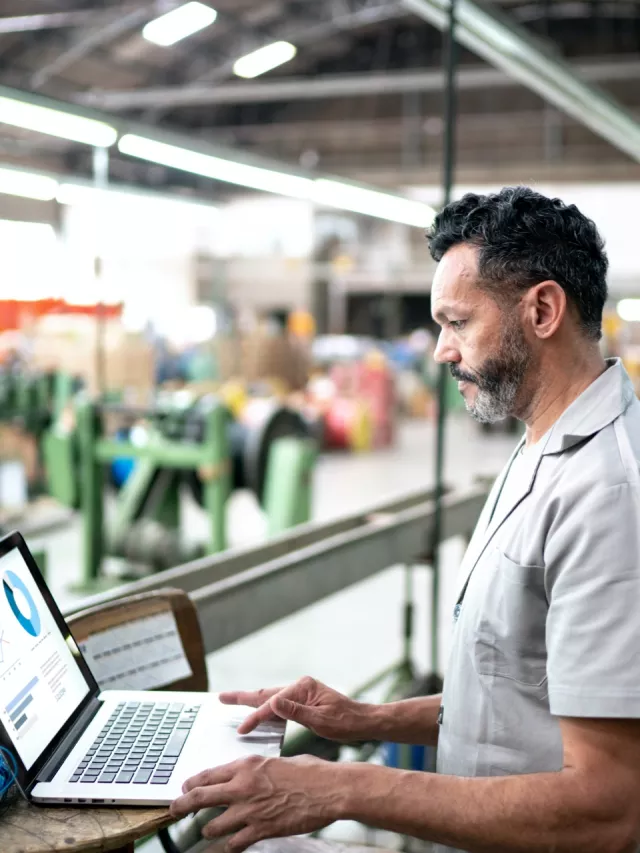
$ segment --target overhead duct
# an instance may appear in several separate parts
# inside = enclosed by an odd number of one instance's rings
[[[440,92],[444,86],[444,73],[439,69],[322,75],[311,79],[304,77],[277,79],[257,82],[160,87],[120,91],[92,91],[79,93],[74,99],[78,103],[115,111],[133,109],[168,108],[215,104],[230,104],[309,100],[348,97],[392,95],[413,92]],[[589,81],[614,81],[640,78],[640,60],[624,60],[578,63],[573,70]],[[460,68],[457,77],[458,90],[477,90],[518,85],[511,76],[498,69],[484,67]]]
[[[543,41],[530,34],[526,29],[495,10],[470,0],[458,0],[456,8],[456,35],[459,42],[589,128],[594,132],[634,159],[640,161],[640,125],[624,107],[596,86],[585,82],[577,77],[570,65],[550,51]],[[443,31],[447,26],[450,0],[402,0],[404,7]]]

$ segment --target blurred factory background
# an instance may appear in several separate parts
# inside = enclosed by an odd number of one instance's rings
[[[611,264],[603,349],[622,358],[640,392],[640,274],[636,235],[640,192],[640,4],[637,0],[460,0],[454,89],[447,90],[448,0],[77,0],[3,0],[0,23],[0,526],[24,530],[61,607],[68,610],[107,590],[159,588],[173,567],[254,548],[251,565],[269,565],[265,542],[293,537],[297,525],[318,526],[320,542],[337,532],[321,526],[348,517],[355,530],[371,506],[400,500],[367,525],[419,505],[429,519],[439,463],[436,450],[439,416],[447,412],[443,487],[470,500],[497,474],[515,444],[516,422],[484,430],[468,417],[453,381],[441,390],[432,356],[438,331],[430,316],[431,262],[424,233],[444,198],[443,179],[450,130],[455,126],[452,197],[524,183],[573,203],[595,220],[606,241]],[[447,612],[467,528],[448,531],[441,553],[439,598],[432,601],[428,536],[410,587],[392,548],[384,571],[352,578],[309,597],[304,610],[258,620],[255,629],[208,647],[211,688],[253,686],[289,680],[310,671],[348,692],[402,655],[407,600],[415,607],[412,659],[420,671],[444,667],[448,632],[437,616]],[[352,827],[331,830],[338,837],[362,837]]]

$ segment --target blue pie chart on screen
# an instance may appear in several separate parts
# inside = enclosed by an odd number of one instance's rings
[[[3,589],[10,607],[17,620],[27,633],[35,637],[39,635],[41,628],[41,619],[32,597],[23,581],[13,571],[7,571],[3,580]],[[28,613],[23,611],[16,600],[15,593],[16,590],[21,593],[22,603],[23,607],[25,602],[28,607]]]

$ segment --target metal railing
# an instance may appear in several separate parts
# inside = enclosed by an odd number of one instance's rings
[[[302,525],[266,543],[200,559],[82,600],[67,608],[66,615],[141,592],[173,586],[187,591],[195,604],[200,618],[206,654],[211,653],[333,594],[393,566],[429,562],[435,521],[435,508],[432,490],[422,490],[372,507],[366,511],[333,521]],[[488,493],[485,484],[460,492],[451,492],[444,497],[440,542],[458,536],[470,537]]]

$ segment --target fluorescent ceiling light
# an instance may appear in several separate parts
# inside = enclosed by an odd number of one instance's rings
[[[109,147],[117,140],[117,131],[111,126],[103,122],[76,115],[69,112],[53,109],[6,97],[0,97],[0,122],[38,132],[98,147]]]
[[[61,183],[58,188],[56,195],[56,199],[59,204],[68,205],[79,205],[88,202],[92,202],[101,197],[107,194],[106,190],[99,189],[85,185],[78,185],[70,183]]]
[[[297,54],[297,48],[291,43],[284,41],[278,41],[257,50],[237,60],[232,68],[236,75],[245,78],[254,78],[291,60]]]
[[[435,215],[434,209],[423,203],[399,196],[330,179],[313,179],[290,174],[286,172],[245,164],[156,141],[150,138],[127,134],[120,139],[118,145],[120,151],[124,154],[217,180],[290,197],[307,199],[319,204],[387,220],[425,228],[431,224]]]
[[[329,179],[315,179],[314,184],[313,200],[320,204],[422,228],[427,228],[433,221],[436,211],[424,203],[374,190],[368,189]]]
[[[617,312],[621,319],[630,322],[640,322],[640,299],[632,298],[626,298],[617,303]]]
[[[213,214],[219,214],[219,208],[203,200],[183,198],[178,195],[153,191],[147,191],[131,186],[124,187],[118,186],[99,188],[87,184],[62,182],[57,189],[56,199],[60,204],[72,206],[91,206],[98,202],[111,202],[150,203],[155,205],[164,203],[172,205],[195,207],[205,210]]]
[[[56,180],[45,175],[4,168],[0,168],[0,193],[42,201],[49,201],[55,198],[58,185]]]
[[[283,172],[241,163],[197,152],[192,150],[163,143],[148,138],[126,133],[119,141],[118,148],[124,154],[213,179],[255,189],[298,198],[310,198],[312,180]]]
[[[143,29],[142,34],[146,40],[162,46],[169,46],[213,24],[217,16],[216,10],[202,3],[194,0],[172,10],[148,23]]]

